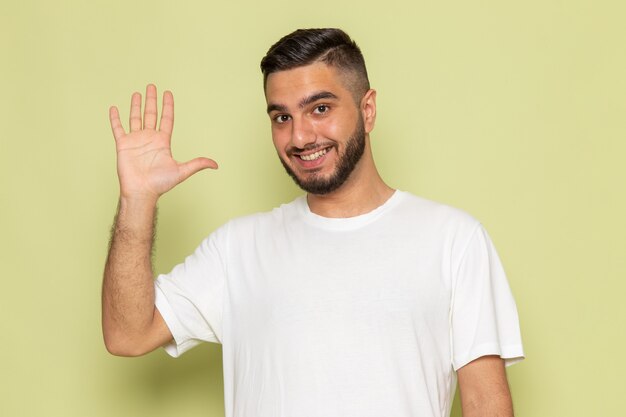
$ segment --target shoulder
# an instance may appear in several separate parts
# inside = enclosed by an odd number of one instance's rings
[[[424,198],[405,191],[398,191],[401,195],[401,201],[397,206],[398,214],[402,216],[408,216],[414,219],[440,227],[467,228],[474,229],[480,222],[470,214],[463,210],[449,205]]]
[[[406,234],[417,237],[422,241],[441,248],[453,258],[459,257],[478,230],[482,228],[481,224],[475,217],[463,210],[449,205],[434,201],[402,191],[401,201],[395,208],[392,218],[397,228],[402,227]]]
[[[298,216],[305,197],[299,197],[288,203],[283,204],[270,210],[246,215],[231,219],[219,229],[226,229],[231,233],[243,234],[263,229],[272,228],[289,221]]]
[[[214,252],[220,252],[227,253],[232,249],[235,242],[238,247],[247,243],[254,245],[258,239],[266,239],[274,234],[282,224],[288,223],[288,219],[296,217],[299,210],[298,205],[301,204],[300,197],[292,202],[283,204],[269,211],[255,213],[233,218],[212,231],[210,234],[203,239],[197,250],[202,254]]]

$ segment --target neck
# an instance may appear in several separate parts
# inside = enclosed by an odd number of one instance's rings
[[[375,166],[368,141],[364,154],[346,182],[338,189],[331,193],[323,195],[308,194],[307,199],[310,211],[323,217],[338,218],[353,217],[370,212],[385,203],[395,191],[385,183],[380,176]]]

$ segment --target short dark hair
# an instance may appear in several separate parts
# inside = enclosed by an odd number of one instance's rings
[[[268,76],[272,73],[291,69],[311,64],[315,62],[323,62],[330,66],[337,68],[352,75],[349,87],[356,100],[361,98],[370,87],[364,59],[360,49],[354,41],[341,29],[330,28],[322,29],[299,29],[285,36],[271,46],[260,65],[263,74],[264,90],[267,83]]]

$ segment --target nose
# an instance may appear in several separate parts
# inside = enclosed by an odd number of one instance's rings
[[[291,141],[293,146],[297,148],[304,149],[308,145],[315,143],[316,139],[316,135],[314,127],[312,123],[305,117],[294,117],[292,123]]]

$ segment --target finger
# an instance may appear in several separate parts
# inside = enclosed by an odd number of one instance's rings
[[[115,140],[118,140],[123,137],[126,133],[122,125],[117,107],[113,106],[109,110],[109,117],[112,130]]]
[[[165,91],[163,96],[162,111],[160,122],[159,130],[171,136],[173,130],[174,116],[174,105],[173,96],[170,91]]]
[[[157,95],[156,86],[150,83],[146,88],[146,97],[144,113],[144,129],[156,129],[157,115]]]
[[[142,98],[140,93],[136,92],[131,95],[131,104],[129,120],[130,131],[132,132],[136,131],[141,130],[142,126],[141,115],[141,104]]]
[[[192,175],[204,169],[210,168],[211,169],[218,169],[218,164],[214,160],[207,158],[196,158],[187,162],[179,164],[179,168],[182,182]]]

